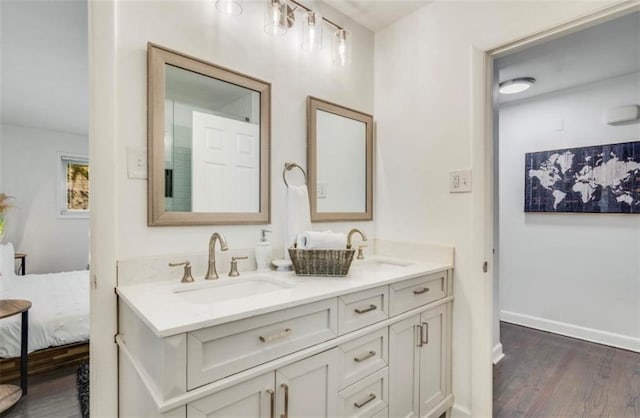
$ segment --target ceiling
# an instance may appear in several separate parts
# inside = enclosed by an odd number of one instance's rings
[[[324,0],[322,1],[374,32],[378,30],[382,29],[401,18],[412,13],[427,4],[434,0]]]
[[[0,48],[1,70],[0,87],[1,123],[41,128],[86,135],[88,131],[88,51],[87,4],[86,0],[70,1],[61,0],[51,1],[0,0]]]
[[[510,95],[499,95],[500,104],[517,101],[561,90],[640,71],[640,12],[637,12],[527,49],[496,60],[495,65],[499,75],[499,82],[519,77],[534,77],[537,81],[530,89],[522,93]]]

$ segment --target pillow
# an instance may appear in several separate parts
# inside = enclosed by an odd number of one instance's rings
[[[15,253],[14,248],[12,243],[8,243],[6,244],[0,245],[0,276],[10,277],[15,276]]]

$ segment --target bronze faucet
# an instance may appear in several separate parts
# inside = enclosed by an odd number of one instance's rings
[[[205,276],[205,280],[209,280],[218,279],[219,276],[216,270],[215,247],[216,242],[219,240],[221,249],[221,251],[227,251],[228,249],[227,243],[224,235],[215,232],[210,236],[209,247],[209,251],[208,268]]]
[[[349,230],[349,232],[347,238],[347,249],[351,249],[352,247],[352,235],[355,233],[361,234],[360,235],[363,241],[367,241],[367,236],[363,232],[356,228]]]

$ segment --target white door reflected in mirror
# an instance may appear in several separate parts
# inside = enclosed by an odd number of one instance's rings
[[[259,212],[259,166],[260,162],[259,147],[259,125],[205,113],[193,111],[192,148],[192,212]]]

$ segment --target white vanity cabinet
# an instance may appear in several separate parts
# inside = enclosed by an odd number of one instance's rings
[[[389,382],[392,387],[403,387],[403,391],[393,391],[389,403],[389,417],[410,417],[439,416],[450,392],[450,329],[449,324],[450,304],[445,304],[403,320],[390,326],[389,333]]]
[[[194,417],[254,417],[258,418],[335,417],[438,417],[449,412],[453,402],[451,390],[451,339],[452,269],[446,268],[427,274],[414,274],[406,278],[358,287],[350,292],[335,292],[327,297],[310,298],[308,303],[291,302],[278,309],[229,321],[220,321],[211,326],[194,327],[160,337],[138,310],[122,300],[119,305],[119,366],[120,416]],[[308,280],[299,284],[319,285]]]
[[[338,349],[332,349],[286,366],[269,373],[256,377],[198,400],[187,405],[187,418],[255,417],[264,418],[272,418],[276,416],[293,417],[320,417],[331,418],[337,416],[337,389]]]

